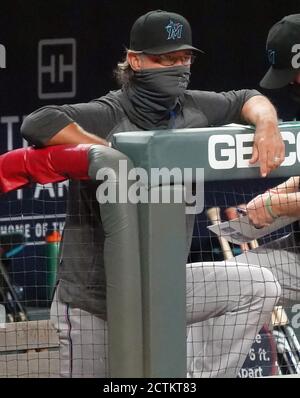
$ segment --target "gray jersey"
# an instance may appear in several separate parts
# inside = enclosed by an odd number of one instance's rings
[[[63,238],[60,266],[58,276],[60,282],[59,297],[60,301],[94,314],[106,320],[106,287],[103,254],[104,235],[100,215],[99,206],[96,200],[96,193],[97,183],[92,181],[83,182],[71,181],[68,198],[66,223]],[[47,106],[36,111],[26,117],[21,128],[22,135],[32,144],[41,147],[45,145],[51,137],[69,124],[75,122],[88,132],[109,140],[113,133],[128,131],[140,131],[138,127],[131,123],[120,102],[121,89],[88,103],[58,106]],[[231,123],[242,123],[241,116],[241,111],[245,102],[260,92],[253,90],[243,90],[220,93],[187,90],[184,102],[172,123],[172,128],[198,128],[212,126],[219,126]]]

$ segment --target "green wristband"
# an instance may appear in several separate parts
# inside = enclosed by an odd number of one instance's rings
[[[265,202],[265,206],[269,214],[273,219],[277,219],[279,216],[272,210],[271,197],[272,196],[268,196],[268,197]]]

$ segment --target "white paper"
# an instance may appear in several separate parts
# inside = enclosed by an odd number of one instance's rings
[[[224,238],[230,242],[236,244],[247,243],[253,240],[261,238],[269,234],[294,222],[300,218],[298,217],[279,217],[269,226],[258,229],[251,224],[250,225],[248,216],[242,216],[238,218],[233,220],[232,220],[209,226],[207,228],[214,233],[219,236]]]

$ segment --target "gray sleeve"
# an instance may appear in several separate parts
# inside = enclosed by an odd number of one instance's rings
[[[62,129],[71,123],[75,122],[88,132],[104,138],[113,126],[112,113],[109,107],[100,102],[92,101],[92,102],[80,104],[56,106],[46,106],[35,111],[26,117],[23,122],[21,128],[21,133],[26,140],[31,144],[40,147],[45,146],[50,139]]]
[[[192,91],[195,105],[199,109],[204,113],[210,126],[218,126],[233,123],[245,123],[241,116],[241,112],[244,104],[251,98],[254,96],[261,95],[257,90],[249,90],[245,89],[241,90],[218,93],[214,92],[196,91]]]

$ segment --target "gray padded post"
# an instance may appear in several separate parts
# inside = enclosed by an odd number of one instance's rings
[[[140,215],[141,245],[141,254],[143,286],[144,343],[145,377],[186,377],[186,250],[186,232],[185,203],[175,204],[145,204],[139,205]],[[161,192],[165,189],[170,190],[170,186],[149,188]],[[171,195],[174,190],[183,191],[182,185],[172,186]]]
[[[108,334],[110,377],[143,377],[142,310],[140,258],[137,205],[126,203],[109,203],[100,205],[101,217],[105,233],[104,256],[107,287]],[[89,175],[92,179],[96,179],[98,170],[102,168],[109,168],[114,171],[116,178],[113,183],[118,192],[119,182],[119,160],[127,160],[129,171],[132,166],[130,160],[123,154],[111,148],[100,146],[92,146],[89,152]]]

